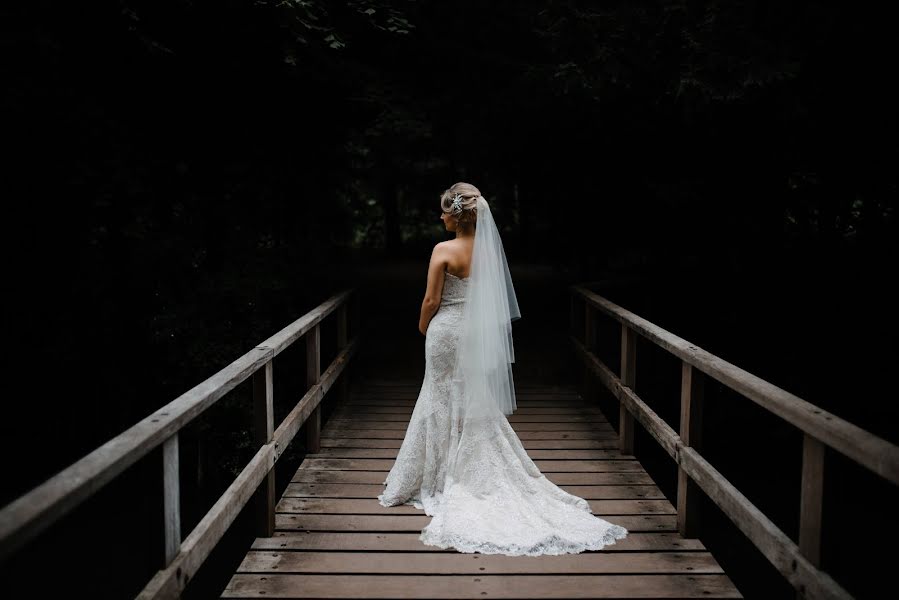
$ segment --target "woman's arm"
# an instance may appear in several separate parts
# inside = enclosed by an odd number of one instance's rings
[[[447,265],[447,259],[445,250],[441,243],[436,245],[432,253],[429,265],[427,279],[426,290],[422,304],[419,325],[419,332],[426,336],[428,326],[430,321],[439,308],[445,276],[444,271]]]

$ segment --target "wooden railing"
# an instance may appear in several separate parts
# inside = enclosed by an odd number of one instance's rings
[[[321,400],[336,382],[340,396],[346,395],[346,377],[338,379],[358,347],[359,335],[347,341],[347,311],[352,291],[345,291],[334,296],[263,342],[226,367],[37,487],[0,510],[0,560],[4,559],[92,495],[161,443],[163,459],[163,497],[165,532],[165,564],[139,594],[138,598],[171,598],[178,597],[240,512],[255,494],[259,536],[273,536],[275,522],[275,463],[302,426],[306,424],[306,444],[308,452],[318,452],[321,421]],[[187,537],[181,540],[179,488],[178,432],[231,390],[251,376],[253,393],[255,440],[260,446],[258,451]],[[306,378],[309,389],[275,430],[274,425],[273,398],[273,359],[301,337],[306,341]],[[337,355],[323,373],[320,367],[320,322],[336,310],[337,321]]]
[[[582,302],[584,319],[584,341],[571,334],[571,341],[588,372],[597,377],[619,401],[619,445],[622,452],[633,454],[635,418],[674,460],[678,467],[677,512],[678,529],[684,537],[697,537],[698,497],[700,490],[713,500],[796,590],[798,596],[806,598],[851,598],[850,594],[820,568],[824,447],[829,447],[895,484],[899,484],[899,447],[840,418],[699,348],[581,286],[571,286],[572,332]],[[799,543],[795,543],[755,506],[700,454],[703,393],[703,373],[799,428],[804,434],[801,483]],[[680,433],[676,432],[634,392],[637,335],[680,358],[682,363]],[[595,318],[597,311],[621,323],[620,377],[615,375],[595,354],[596,338]]]

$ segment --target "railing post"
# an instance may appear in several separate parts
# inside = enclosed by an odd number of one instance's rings
[[[686,362],[682,362],[680,429],[679,433],[684,445],[691,447],[697,451],[701,450],[702,417],[703,413],[703,383],[702,374]],[[678,464],[677,512],[678,532],[685,538],[699,538],[701,489]]]
[[[584,339],[585,347],[588,352],[594,352],[596,348],[596,340],[595,317],[594,309],[590,303],[586,301],[584,303]],[[596,382],[589,367],[585,364],[583,370],[583,386],[585,399],[589,402],[595,401],[596,397]]]
[[[320,360],[320,325],[316,324],[311,330],[306,333],[306,378],[307,388],[312,386],[319,382],[321,373]],[[320,449],[321,405],[320,402],[309,416],[306,422],[306,448],[308,453],[318,453]]]
[[[349,298],[339,306],[337,313],[337,352],[340,352],[346,345],[348,341],[347,305]],[[336,405],[342,405],[347,399],[348,395],[349,365],[347,365],[338,379],[336,393]]]
[[[635,376],[636,346],[637,338],[636,333],[622,322],[621,337],[621,354],[620,377],[623,384],[633,390],[635,385]],[[624,403],[620,401],[619,410],[619,449],[624,454],[633,454],[634,448],[634,425],[633,416],[627,409]]]
[[[274,427],[273,396],[273,363],[270,359],[265,365],[254,373],[252,378],[254,411],[254,442],[259,446],[270,443],[273,439]],[[275,469],[273,467],[268,473],[256,491],[255,508],[257,516],[257,535],[261,537],[273,537],[275,527],[275,515],[276,493]]]
[[[578,335],[577,334],[576,325],[577,318],[576,320],[577,310],[578,294],[572,290],[570,293],[570,306],[569,329],[569,333],[574,336]]]
[[[820,567],[821,534],[824,466],[824,459],[825,447],[823,443],[806,432],[803,437],[803,453],[801,485],[799,540],[799,547],[802,554],[816,567]]]
[[[354,333],[354,337],[361,335],[363,331],[363,325],[361,313],[361,306],[363,299],[361,290],[355,289],[352,292],[348,300],[349,304],[348,311],[349,327]],[[356,369],[351,370],[351,375],[358,383],[361,370]]]
[[[179,434],[176,432],[163,442],[163,480],[164,514],[165,567],[169,566],[180,551],[181,541],[180,508],[179,455]]]

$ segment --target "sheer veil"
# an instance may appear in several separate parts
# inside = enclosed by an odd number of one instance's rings
[[[514,360],[514,351],[511,322],[521,316],[499,232],[488,204],[482,195],[476,201],[477,217],[469,284],[466,291],[457,357],[453,377],[459,383],[462,396],[460,407],[462,420],[496,418],[501,414],[510,415],[516,408],[512,364]]]

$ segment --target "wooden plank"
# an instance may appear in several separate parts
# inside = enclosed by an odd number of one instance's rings
[[[617,436],[602,440],[580,439],[534,440],[522,440],[523,447],[528,451],[541,449],[606,449],[618,451]],[[403,438],[385,439],[345,438],[331,438],[326,436],[322,438],[322,448],[381,448],[400,449]]]
[[[362,380],[362,389],[367,390],[377,390],[410,387],[414,388],[421,386],[421,379],[417,377],[413,378],[401,379],[388,379],[366,378]],[[570,386],[552,383],[532,381],[517,381],[516,388],[567,392],[571,390]]]
[[[605,422],[592,423],[562,422],[511,422],[510,424],[515,432],[534,431],[595,431],[609,433],[614,433],[614,429]],[[329,419],[326,428],[335,433],[351,430],[369,430],[374,429],[406,431],[408,427],[408,421],[366,421],[335,419]]]
[[[608,553],[599,551],[554,556],[548,555],[536,560],[527,556],[515,556],[468,554],[444,554],[424,552],[367,552],[361,561],[358,552],[270,551],[252,551],[245,556],[237,572],[264,573],[323,573],[366,574],[431,574],[438,575],[461,574],[487,575],[585,574],[631,573],[648,574],[671,573],[723,573],[723,569],[709,552],[654,552]],[[610,548],[618,543],[605,546]]]
[[[622,454],[617,450],[532,450],[527,453],[534,460],[562,460],[581,459],[592,460],[631,459],[635,457]],[[395,448],[322,448],[320,452],[313,454],[307,454],[305,458],[359,458],[382,459],[396,459],[399,450]]]
[[[344,302],[338,307],[336,315],[336,346],[338,351],[344,348],[348,342],[348,333],[347,302]],[[349,374],[345,371],[342,377],[338,378],[335,401],[337,405],[345,403],[349,395]]]
[[[512,424],[522,424],[531,423],[542,424],[546,423],[563,424],[590,424],[594,423],[607,424],[608,422],[605,418],[599,415],[569,414],[528,414],[520,415],[516,413],[507,417],[508,422]],[[408,423],[411,416],[411,411],[405,414],[391,413],[359,413],[349,410],[338,410],[331,415],[332,419],[345,423],[392,422]]]
[[[223,592],[222,598],[258,597],[261,590],[267,598],[483,598],[620,598],[625,597],[658,598],[742,598],[727,576],[719,574],[690,575],[682,574],[630,575],[487,575],[476,577],[465,575],[353,575],[235,574]]]
[[[522,431],[517,435],[522,441],[529,440],[556,440],[573,439],[596,440],[618,440],[618,435],[592,429],[581,431]],[[385,439],[404,439],[404,430],[375,430],[369,429],[336,431],[326,428],[322,433],[322,438],[362,438]]]
[[[322,432],[321,451],[306,456],[278,504],[275,536],[258,538],[221,597],[390,597],[511,597],[518,598],[541,597],[742,597],[717,562],[699,540],[684,540],[677,534],[677,512],[632,454],[620,452],[615,431],[593,431],[597,414],[572,411],[531,413],[534,418],[511,423],[531,458],[551,482],[587,500],[595,516],[627,528],[630,535],[600,551],[558,556],[524,557],[460,553],[422,544],[418,536],[432,518],[409,504],[384,508],[376,499],[405,435],[415,400],[404,406],[368,405],[374,411],[337,411]],[[519,584],[526,578],[558,579],[554,596],[542,588]],[[521,425],[554,423],[566,426],[558,431],[519,431]],[[466,579],[472,589],[440,583],[454,577]],[[399,578],[404,581],[388,591],[376,587]],[[577,431],[575,425],[591,424],[591,431]],[[496,586],[482,589],[486,579],[492,579]],[[632,397],[626,397],[627,406],[637,406]],[[683,581],[660,580],[679,576]],[[367,584],[357,585],[362,578],[369,578]],[[537,409],[554,411],[553,405]]]
[[[401,505],[390,507],[384,507],[375,499],[335,499],[308,497],[304,498],[294,498],[283,496],[279,502],[276,510],[280,513],[304,513],[313,514],[317,513],[330,514],[371,514],[394,515],[412,515],[421,516],[424,512],[410,505]]]
[[[682,362],[680,431],[681,443],[701,452],[703,404],[703,375],[686,362]],[[686,538],[697,538],[700,532],[700,504],[702,498],[700,489],[689,477],[682,467],[678,464],[678,483],[677,492],[678,524],[681,535]]]
[[[544,405],[565,407],[592,406],[586,403],[579,391],[575,391],[565,394],[539,393],[530,393],[516,389],[516,398],[531,406],[535,405],[540,406]],[[413,405],[421,394],[423,388],[410,393],[374,394],[351,392],[348,400],[349,404],[380,405],[394,404]]]
[[[548,400],[579,401],[583,401],[578,391],[569,388],[565,391],[539,390],[529,390],[516,385],[516,397],[520,396],[524,399]],[[420,393],[423,386],[420,383],[417,387],[404,390],[399,390],[378,392],[374,392],[367,390],[354,390],[351,394],[351,400],[382,399],[396,398],[403,399],[416,399]]]
[[[288,484],[283,497],[359,498],[376,498],[383,490],[383,484],[322,483],[299,482]],[[655,485],[626,486],[610,485],[561,485],[560,488],[576,496],[587,499],[634,498],[665,498]],[[666,499],[666,505],[671,506]]]
[[[596,346],[596,328],[595,313],[593,307],[588,303],[584,303],[583,307],[584,315],[583,323],[584,327],[584,344],[591,352],[595,350]],[[591,375],[590,369],[585,366],[582,371],[582,388],[584,397],[589,403],[596,400],[598,389],[595,379]]]
[[[319,382],[321,375],[320,326],[316,325],[306,335],[306,382],[307,388],[311,388]],[[304,425],[305,429],[305,445],[308,452],[317,453],[320,448],[321,426],[321,407],[319,402],[315,407]]]
[[[338,410],[333,414],[348,418],[365,417],[376,415],[396,415],[405,416],[408,420],[414,409],[414,405],[402,406],[390,404],[374,403],[370,405],[344,404],[344,409]],[[551,406],[547,407],[533,406],[519,406],[511,417],[526,415],[573,415],[592,416],[599,420],[607,420],[598,408],[586,406],[581,407],[573,406]]]
[[[799,546],[801,552],[815,567],[820,567],[823,487],[825,446],[819,441],[804,433],[803,445],[800,509]]]
[[[646,472],[618,473],[565,472],[544,474],[549,480],[558,485],[654,485],[653,481]],[[314,470],[299,468],[293,476],[292,482],[321,483],[383,483],[387,475],[382,471],[345,471]]]
[[[636,351],[637,339],[636,333],[625,324],[621,325],[621,340],[620,373],[621,385],[634,390],[635,384]],[[622,452],[632,454],[634,447],[634,417],[623,400],[619,396],[619,447]],[[586,352],[590,352],[589,348],[585,348]]]
[[[409,393],[414,394],[419,392],[422,387],[422,378],[403,386],[382,387],[370,386],[363,382],[360,387],[353,391],[355,396],[374,396],[401,393]],[[569,397],[578,395],[577,391],[570,386],[544,386],[516,381],[515,386],[516,394],[529,395],[555,395]]]
[[[278,514],[298,513],[311,514],[403,515],[423,516],[423,511],[411,505],[401,505],[390,507],[383,507],[375,497],[355,498],[297,497],[283,496],[277,507]],[[595,514],[641,515],[676,514],[674,506],[658,493],[652,493],[642,499],[614,499],[600,499],[588,498],[588,503]],[[619,495],[628,498],[623,493]]]
[[[421,531],[432,519],[418,510],[418,514],[410,515],[368,515],[346,514],[299,514],[277,513],[276,517],[277,529],[283,531]]]
[[[273,387],[273,362],[270,361],[253,375],[253,409],[254,425],[253,432],[255,445],[260,446],[271,442],[274,434]],[[255,506],[257,535],[264,536],[270,536],[274,533],[276,494],[275,470],[273,469],[266,476],[256,493],[254,501]]]
[[[181,541],[180,501],[179,458],[179,434],[175,433],[163,443],[163,490],[164,552],[164,566],[171,564],[180,549]]]
[[[444,550],[438,547],[423,545],[419,538],[419,533],[406,533],[400,532],[390,533],[298,531],[294,532],[278,532],[271,538],[257,538],[252,545],[253,550],[275,550],[280,551],[307,550],[406,552],[456,553],[453,549]],[[603,552],[662,551],[705,551],[705,546],[697,539],[682,539],[677,533],[661,532],[630,532],[628,536],[603,549]]]
[[[366,515],[344,514],[291,514],[277,513],[276,518],[277,530],[286,531],[404,531],[421,531],[432,519],[424,514],[412,515]],[[597,517],[626,528],[630,531],[676,531],[676,515],[616,515],[596,514]]]
[[[899,447],[724,360],[700,348],[596,294],[579,286],[574,286],[572,290],[583,296],[585,300],[675,356],[773,413],[825,444],[894,484],[899,486]]]
[[[573,409],[585,407],[584,400],[578,396],[563,397],[535,396],[520,395],[516,391],[516,404],[521,407],[540,408],[566,408]],[[382,398],[356,398],[348,401],[347,405],[353,407],[387,406],[404,407],[414,406],[418,398],[418,394],[411,396],[400,397],[396,396],[386,396]]]
[[[538,460],[534,462],[541,472],[564,472],[579,471],[602,472],[644,472],[639,462],[634,460],[623,459],[621,460],[599,460],[595,461],[585,460]],[[303,468],[312,469],[345,470],[389,471],[395,461],[380,459],[312,459],[303,460]]]

